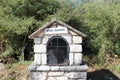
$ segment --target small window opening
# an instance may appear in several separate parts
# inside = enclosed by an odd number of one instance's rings
[[[54,36],[56,37],[53,37],[48,41],[47,46],[47,61],[48,65],[68,65],[69,59],[69,55],[68,57],[69,53],[69,46],[66,40],[63,38],[59,36]]]

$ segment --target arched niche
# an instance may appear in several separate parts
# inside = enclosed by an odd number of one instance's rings
[[[69,45],[67,41],[65,41],[67,40],[60,36],[55,36],[51,38],[50,38],[47,43],[47,48],[46,46],[47,50],[47,64],[50,65],[68,65],[69,59]]]

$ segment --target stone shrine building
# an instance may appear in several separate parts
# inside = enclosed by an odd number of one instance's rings
[[[88,67],[87,65],[82,63],[82,39],[87,36],[83,33],[66,24],[63,22],[56,19],[53,19],[53,20],[47,23],[40,28],[29,36],[30,39],[34,39],[34,60],[29,67],[30,75],[30,79],[33,80],[86,80],[87,78],[87,73]]]

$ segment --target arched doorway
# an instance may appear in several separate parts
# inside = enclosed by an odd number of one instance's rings
[[[69,59],[69,44],[68,43],[63,37],[59,36],[56,36],[52,37],[52,38],[48,40],[47,47],[47,64],[50,65],[68,65]]]

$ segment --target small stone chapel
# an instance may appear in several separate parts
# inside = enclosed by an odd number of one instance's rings
[[[54,19],[44,25],[36,31],[29,36],[30,39],[34,39],[34,60],[31,64],[28,69],[29,69],[30,73],[30,79],[33,80],[87,80],[87,74],[88,66],[85,64],[83,64],[82,57],[82,39],[87,36],[83,33],[77,30],[61,21],[56,19]]]

